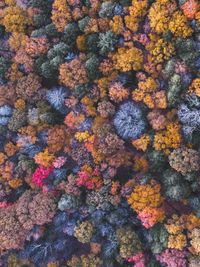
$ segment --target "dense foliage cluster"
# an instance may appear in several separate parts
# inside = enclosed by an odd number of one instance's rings
[[[19,267],[25,266],[36,267],[200,267],[200,43],[200,0],[0,0],[0,267]]]

